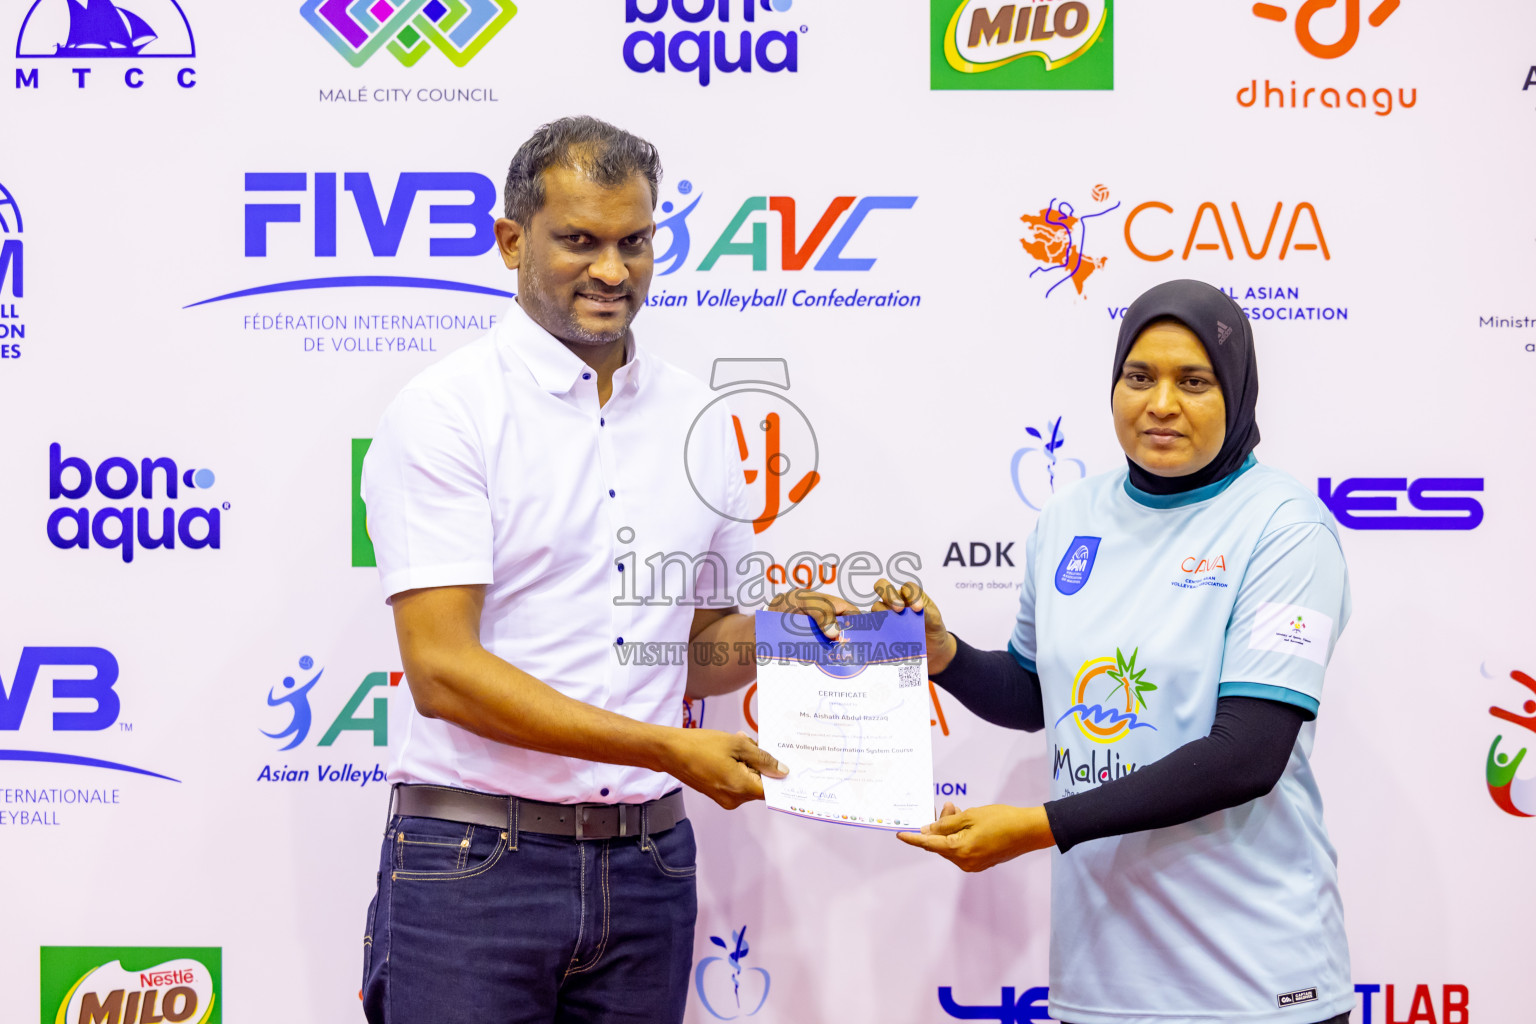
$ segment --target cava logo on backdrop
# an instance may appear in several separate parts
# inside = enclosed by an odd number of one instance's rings
[[[372,748],[383,748],[389,745],[389,696],[401,682],[405,673],[377,671],[367,674],[356,687],[315,744],[322,749],[334,746],[344,733],[360,733],[369,737]],[[283,753],[306,744],[315,721],[310,698],[323,679],[325,669],[316,667],[314,660],[306,655],[298,660],[299,676],[289,675],[268,690],[266,701],[273,730],[262,728],[261,734],[276,742]],[[291,782],[346,783],[363,787],[386,779],[381,764],[316,762],[312,773],[309,767],[267,764],[262,767],[255,781]]]
[[[19,305],[15,300],[24,297],[24,244],[22,238],[23,223],[20,210],[12,194],[0,183],[0,360],[20,359],[22,352],[21,342],[25,337],[25,325],[20,318]]]
[[[724,956],[711,956],[701,959],[694,972],[694,986],[701,1005],[716,1020],[730,1020],[757,1015],[766,1004],[771,985],[769,972],[760,967],[745,967],[744,962],[750,951],[744,927],[730,932],[730,943],[718,936],[710,936],[710,942],[724,951]]]
[[[35,89],[55,84],[66,85],[71,79],[79,90],[95,83],[93,76],[100,72],[103,80],[121,74],[124,86],[132,90],[172,85],[188,90],[197,84],[196,69],[185,62],[196,57],[196,44],[190,24],[177,0],[125,0],[121,5],[109,0],[34,0],[22,21],[15,52],[18,60],[57,60],[67,62],[67,67],[17,67],[14,87]],[[183,62],[181,68],[162,70],[148,62],[159,59]]]
[[[1358,530],[1473,530],[1483,522],[1484,510],[1480,502],[1470,494],[1484,491],[1483,478],[1421,478],[1411,481],[1405,478],[1353,478],[1342,480],[1335,486],[1331,478],[1319,478],[1318,495],[1342,526]],[[1404,514],[1398,498],[1404,491],[1409,505],[1420,514]]]
[[[1488,792],[1495,805],[1507,814],[1517,817],[1536,817],[1536,776],[1519,777],[1518,773],[1530,747],[1536,743],[1517,733],[1511,734],[1508,747],[1500,750],[1507,737],[1502,730],[1493,740],[1486,759],[1485,773]],[[1520,729],[1536,734],[1536,698],[1536,678],[1520,670],[1509,672],[1509,678],[1530,692],[1521,703],[1519,713],[1497,706],[1489,707],[1489,714],[1496,719]],[[1494,678],[1484,666],[1481,671],[1485,678]]]
[[[742,72],[798,73],[799,37],[809,29],[801,24],[797,31],[773,16],[790,11],[795,0],[625,0],[625,23],[633,28],[624,41],[623,60],[629,70],[640,73],[672,71],[694,76],[701,87],[710,86],[712,75]]]
[[[120,745],[133,730],[134,722],[121,720],[122,700],[116,688],[120,667],[113,653],[100,647],[23,647],[8,685],[0,680],[0,761],[60,765],[102,771],[134,774],[178,783],[178,779],[113,760],[53,749],[56,741],[76,746],[83,740],[100,753],[111,743],[103,734],[116,734]],[[0,826],[59,826],[71,808],[93,805],[111,806],[121,804],[121,790],[79,785],[79,776],[71,772],[64,787],[0,785]],[[24,736],[44,738],[43,749],[21,749],[8,746]]]
[[[879,258],[868,255],[869,237],[855,238],[877,212],[876,222],[915,206],[918,196],[835,196],[819,214],[814,203],[807,209],[790,196],[753,196],[740,201],[729,221],[700,237],[715,238],[693,270],[699,274],[724,272],[871,272]],[[832,288],[792,289],[755,286],[750,295],[733,287],[696,287],[690,292],[653,287],[647,306],[733,309],[739,311],[790,307],[798,309],[858,309],[909,308],[921,305],[921,296],[894,289],[885,292]],[[686,178],[677,184],[678,199],[662,201],[655,238],[657,280],[685,270],[694,251],[694,227],[690,222],[705,199]],[[718,218],[720,207],[712,206],[699,216]],[[770,242],[770,224],[777,219],[776,245]]]
[[[124,563],[132,563],[139,553],[180,548],[196,550],[221,548],[221,512],[231,509],[229,501],[202,507],[199,492],[214,487],[216,474],[208,468],[181,468],[169,457],[133,459],[117,456],[101,459],[94,468],[79,456],[65,456],[59,442],[49,448],[49,500],[67,503],[53,509],[45,525],[48,540],[58,549],[117,549]]]
[[[1112,0],[1030,0],[1006,5],[986,0],[930,0],[930,86],[936,90],[1108,90],[1113,88],[1113,31]]]
[[[1214,279],[1224,265],[1239,265],[1254,273],[1302,265],[1327,265],[1333,256],[1320,211],[1310,201],[1283,199],[1246,202],[1204,195],[1167,201],[1160,198],[1121,201],[1102,183],[1083,195],[1055,196],[1018,217],[1025,227],[1019,241],[1031,269],[1028,277],[1039,298],[1060,302],[1088,298],[1090,277],[1094,288],[1119,265],[1130,260],[1156,264],[1175,259],[1206,280]],[[1301,288],[1272,279],[1253,279],[1249,283],[1217,285],[1241,305],[1251,320],[1347,321],[1349,307],[1302,305]],[[1111,321],[1124,315],[1128,303],[1105,306]]]
[[[361,67],[384,48],[403,65],[411,68],[434,47],[456,67],[465,67],[517,14],[517,6],[509,0],[306,0],[301,9],[302,16],[332,47],[354,67]]]
[[[78,947],[44,946],[40,948],[41,1024],[222,1024],[222,950],[216,947]]]
[[[1364,86],[1356,82],[1334,79],[1322,86],[1292,79],[1251,78],[1237,90],[1237,101],[1244,108],[1367,111],[1384,118],[1398,110],[1412,108],[1417,104],[1417,87]],[[1348,55],[1362,38],[1362,0],[1306,0],[1295,7],[1294,38],[1303,52],[1318,60],[1333,61]],[[1374,40],[1390,40],[1391,32],[1382,28],[1400,5],[1400,0],[1370,0],[1365,22]],[[1250,14],[1260,19],[1282,25],[1292,16],[1287,7],[1265,2],[1253,3]],[[1296,54],[1293,44],[1277,31],[1272,52]]]

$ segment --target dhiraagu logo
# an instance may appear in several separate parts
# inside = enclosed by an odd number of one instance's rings
[[[167,1022],[171,1024],[222,1024],[221,948],[196,947],[43,947],[40,951],[41,1024],[76,1024],[80,1022]]]
[[[1108,90],[1113,88],[1113,31],[1112,0],[1036,0],[1004,5],[987,0],[930,0],[931,34],[931,90]]]
[[[1158,688],[1155,684],[1145,679],[1146,670],[1137,668],[1138,647],[1127,658],[1118,647],[1113,657],[1092,658],[1082,664],[1073,681],[1071,695],[1072,705],[1055,723],[1058,728],[1069,718],[1073,719],[1082,735],[1096,743],[1107,744],[1118,742],[1135,729],[1156,727],[1139,719],[1137,712],[1147,710],[1146,694]],[[1106,679],[1113,685],[1102,698],[1095,700],[1093,695],[1101,691]]]

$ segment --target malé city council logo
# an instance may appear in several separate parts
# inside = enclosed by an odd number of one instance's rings
[[[930,85],[933,90],[1108,90],[1113,88],[1113,0],[1040,0],[1003,4],[981,0],[930,0],[931,34]]]
[[[412,67],[435,46],[455,67],[465,67],[515,16],[518,7],[510,0],[306,0],[301,9],[302,15],[328,43],[354,67],[362,67],[381,49],[387,49],[403,66]]]

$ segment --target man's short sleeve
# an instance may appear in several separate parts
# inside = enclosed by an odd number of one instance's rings
[[[1035,623],[1035,564],[1038,530],[1038,524],[1027,539],[1025,549],[1025,575],[1020,591],[1020,604],[1015,628],[1009,643],[1009,649],[1015,660],[1028,671],[1036,672],[1038,659]]]
[[[1227,629],[1218,695],[1266,698],[1293,705],[1314,717],[1318,709],[1325,669],[1334,646],[1351,612],[1346,564],[1336,535],[1323,523],[1305,522],[1277,527],[1260,538],[1245,573]]]
[[[493,530],[484,459],[479,437],[466,412],[453,401],[422,388],[407,388],[387,409],[363,465],[362,486],[369,534],[374,546],[386,600],[403,591],[426,587],[491,583]]]

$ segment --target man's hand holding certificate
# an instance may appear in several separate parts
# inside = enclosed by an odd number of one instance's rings
[[[913,830],[933,819],[933,782],[924,622],[922,613],[878,611],[839,618],[840,639],[829,643],[804,615],[757,612],[759,743],[792,770],[786,779],[763,778],[766,801],[774,809],[828,821],[889,830]]]

